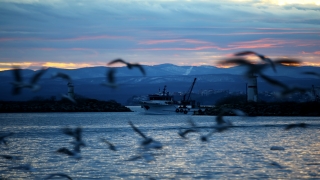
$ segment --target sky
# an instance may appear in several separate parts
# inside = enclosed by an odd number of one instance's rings
[[[23,68],[38,69],[43,66],[71,69],[85,67],[104,66],[113,59],[120,58],[129,62],[147,65],[154,65],[168,63],[184,66],[217,65],[217,62],[230,57],[235,53],[248,50],[274,58],[296,58],[301,60],[303,65],[320,66],[320,0],[179,0],[41,0],[0,0],[0,70],[11,69],[13,65],[18,65]],[[249,55],[249,59],[255,58]]]

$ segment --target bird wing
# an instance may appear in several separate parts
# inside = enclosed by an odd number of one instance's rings
[[[283,83],[281,83],[281,82],[271,78],[265,75],[261,74],[260,73],[260,77],[266,81],[271,84],[282,88],[287,90],[288,88],[289,90],[288,86]]]
[[[50,179],[55,176],[65,177],[66,178],[70,180],[71,180],[73,179],[69,176],[65,174],[61,173],[53,173],[55,174],[50,174],[46,177],[43,179]]]
[[[147,136],[145,136],[137,127],[136,128],[130,120],[129,123],[131,127],[132,127],[135,132],[136,132],[141,136],[146,139],[148,139]]]
[[[303,72],[303,74],[312,75],[316,76],[320,78],[320,74],[315,72],[307,71],[308,72]]]
[[[32,78],[31,80],[31,84],[36,84],[40,77],[45,73],[47,69],[43,68],[37,72]]]
[[[277,64],[288,66],[295,66],[300,64],[301,62],[299,60],[295,59],[279,58],[280,59],[276,59],[273,61],[276,65]]]
[[[115,83],[115,79],[114,75],[116,70],[114,68],[110,68],[108,72],[107,73],[107,79],[109,83],[114,84]]]
[[[71,82],[71,80],[70,76],[64,73],[58,72],[54,74],[53,73],[52,78],[54,78],[59,77],[64,79],[68,81],[69,82]]]
[[[132,67],[136,67],[139,68],[143,75],[146,75],[146,73],[143,67],[141,66],[143,65],[137,64],[131,64]]]
[[[235,53],[234,56],[238,56],[251,55],[252,54],[256,55],[258,54],[252,51],[241,51],[243,52]]]
[[[13,69],[13,74],[16,82],[22,82],[21,69],[19,66],[14,66]]]
[[[107,64],[107,65],[111,65],[117,63],[122,63],[127,65],[129,64],[125,61],[121,59],[116,59],[112,61]]]

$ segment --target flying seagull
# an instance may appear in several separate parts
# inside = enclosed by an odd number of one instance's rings
[[[113,88],[116,88],[118,86],[115,82],[115,77],[114,75],[116,71],[115,68],[111,68],[107,71],[106,75],[107,79],[107,82],[100,84],[102,85]]]
[[[290,124],[285,127],[285,130],[289,130],[293,128],[299,128],[297,127],[306,128],[307,126],[307,124],[305,123],[300,123],[296,124]]]
[[[178,133],[180,137],[185,138],[187,137],[185,136],[189,133],[194,132],[198,132],[197,128],[195,124],[190,117],[189,119],[188,117],[188,123],[189,123],[191,127],[186,129],[183,131],[180,129]]]
[[[139,68],[139,70],[143,73],[141,74],[146,75],[146,73],[143,67],[141,67],[143,66],[137,63],[129,63],[121,59],[116,59],[112,61],[107,64],[110,65],[117,63],[121,63],[124,64],[130,69],[135,68],[133,67]]]
[[[275,65],[271,59],[263,55],[256,53],[252,51],[242,51],[244,52],[240,52],[233,55],[238,56],[250,55],[254,55],[258,56],[262,61],[269,63],[272,67],[274,71],[275,72],[276,72]]]
[[[8,160],[22,160],[22,157],[18,156],[4,155],[0,155],[0,157],[1,157]]]
[[[66,178],[70,180],[72,180],[72,178],[66,174],[62,173],[52,173],[54,174],[50,174],[44,178],[45,180],[50,179],[54,178],[52,177],[57,177],[58,176],[59,177]]]
[[[57,150],[56,152],[58,153],[65,154],[78,160],[82,158],[80,152],[80,145],[76,145],[73,151],[70,150],[64,147]]]
[[[104,138],[101,138],[102,141],[109,145],[109,149],[113,151],[117,151],[116,147],[111,143]]]
[[[149,148],[160,149],[162,148],[162,144],[160,142],[156,141],[149,137],[148,137],[141,132],[137,127],[135,127],[131,121],[129,121],[129,125],[133,128],[133,130],[137,133],[142,137],[144,138],[144,139],[141,144],[144,148],[149,149]]]
[[[8,134],[1,135],[0,138],[0,144],[4,144],[7,145],[7,141],[4,139],[7,138],[9,136],[11,136],[15,133],[6,133]]]
[[[13,170],[13,169],[20,170],[31,171],[32,172],[36,170],[29,164],[25,164],[23,165],[22,165],[14,167],[11,167],[8,169]]]
[[[51,77],[52,78],[60,78],[64,79],[69,82],[72,82],[72,80],[70,76],[64,73],[58,72],[54,73],[53,73]]]
[[[15,65],[13,71],[14,79],[16,79],[12,82],[11,83],[13,86],[12,94],[16,95],[19,94],[20,94],[22,88],[29,88],[33,91],[37,91],[41,88],[40,87],[37,83],[42,75],[46,72],[47,69],[43,68],[39,70],[38,71],[31,79],[29,83],[23,81],[21,74],[21,70],[20,67],[16,66]]]

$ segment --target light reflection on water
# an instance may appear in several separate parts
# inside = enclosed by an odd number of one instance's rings
[[[51,173],[65,173],[75,179],[147,179],[151,178],[160,179],[246,179],[250,178],[259,179],[263,178],[274,179],[280,179],[320,178],[320,146],[319,137],[320,117],[257,117],[251,118],[227,117],[236,127],[221,133],[215,133],[207,143],[201,142],[199,134],[187,134],[188,139],[181,139],[177,133],[180,127],[188,127],[186,121],[189,116],[181,115],[154,116],[141,114],[137,112],[129,113],[32,113],[0,114],[0,133],[15,132],[13,136],[7,138],[8,146],[0,145],[1,154],[22,156],[23,160],[12,161],[0,158],[0,178],[19,179],[40,179]],[[131,157],[139,154],[138,148],[141,138],[131,128],[128,123],[129,119],[148,136],[152,136],[156,140],[160,141],[164,145],[164,149],[151,151],[154,155],[156,161],[147,162],[143,159],[128,161]],[[58,149],[64,147],[71,148],[72,138],[62,133],[60,129],[68,126],[73,128],[79,126],[83,127],[83,138],[87,145],[81,150],[82,160],[76,160],[54,152]],[[206,116],[191,116],[198,126],[208,126],[214,124],[214,117]],[[306,130],[297,128],[289,131],[284,130],[285,124],[304,122],[310,125]],[[9,167],[13,167],[30,162],[37,171],[29,172],[18,170],[9,170]],[[99,139],[103,137],[117,145],[118,152],[112,151]],[[271,151],[270,146],[279,146],[284,147],[286,151]],[[209,132],[209,128],[203,128],[200,133],[205,134]],[[273,162],[280,165],[276,167]]]

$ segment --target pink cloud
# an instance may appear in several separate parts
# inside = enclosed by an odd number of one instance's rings
[[[172,51],[170,50],[174,51],[172,50],[185,51],[193,51],[207,49],[216,49],[219,47],[215,46],[200,46],[200,47],[184,48],[175,47],[173,48],[138,48],[133,50],[147,50],[158,51],[167,50]]]
[[[209,42],[203,41],[191,39],[173,39],[169,40],[153,40],[143,41],[138,44],[149,44],[147,45],[156,44],[171,43],[182,42],[194,44],[212,44]]]
[[[309,54],[320,55],[320,51],[310,52],[308,52],[302,51],[301,54]]]
[[[103,35],[99,36],[82,36],[71,38],[50,39],[48,38],[13,38],[0,38],[0,42],[13,41],[78,41],[91,40],[108,39],[132,39],[131,37],[127,36],[114,36]]]
[[[228,50],[243,49],[250,49],[271,48],[277,48],[287,46],[316,46],[320,45],[320,42],[313,40],[285,40],[281,39],[263,38],[265,39],[261,39],[250,41],[235,42],[227,45],[225,47],[214,45],[211,43],[202,41],[192,40],[188,41],[190,42],[194,42],[197,44],[209,44],[205,46],[190,47],[184,48],[186,47],[177,47],[163,48],[159,47],[155,48],[140,48],[134,50],[150,50],[154,51],[165,50],[169,50],[175,51],[173,50],[190,51],[194,51],[208,49],[215,49],[224,51]],[[161,40],[147,41],[143,43],[145,44],[149,44],[170,43],[179,42],[183,41],[184,42],[189,42],[185,40],[187,39],[182,39],[178,40]]]
[[[103,35],[99,36],[83,36],[72,38],[59,39],[56,41],[75,41],[90,40],[105,39],[131,39],[131,37],[125,36],[114,36]]]

